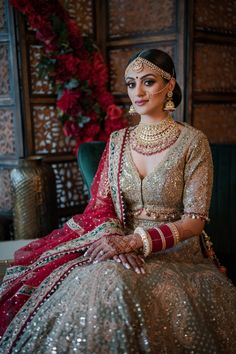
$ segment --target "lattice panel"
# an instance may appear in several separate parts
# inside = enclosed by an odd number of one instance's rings
[[[0,112],[0,155],[13,154],[15,151],[15,144],[14,127],[13,122],[14,114],[11,110],[1,109]]]
[[[6,26],[6,15],[5,11],[4,0],[1,0],[0,3],[0,31],[1,31],[5,30]]]
[[[9,97],[10,93],[10,80],[9,76],[10,72],[9,67],[8,48],[8,45],[4,44],[0,44],[0,98],[5,97]]]
[[[58,203],[58,207],[61,208],[71,207],[79,205],[85,205],[87,201],[87,193],[82,180],[81,174],[80,174],[77,162],[66,162],[64,163],[62,162],[57,164],[53,164],[54,172],[56,177],[57,197]]]
[[[195,48],[194,61],[194,74],[193,87],[195,91],[214,92],[236,92],[236,47],[228,45],[206,44],[196,44]]]
[[[144,48],[143,46],[139,46],[141,47],[137,47],[130,49],[116,49],[112,50],[109,52],[110,60],[110,79],[111,91],[115,94],[126,94],[126,87],[124,81],[124,74],[126,66],[130,57],[134,54],[140,50]],[[173,57],[174,51],[173,47],[167,46],[157,47],[156,45],[156,48],[160,49],[166,52]],[[151,45],[150,47],[146,46],[145,47],[146,48],[152,48],[155,46]]]
[[[218,1],[214,0],[207,0],[207,4],[205,0],[194,0],[195,9],[194,7],[195,13],[195,26],[198,28],[211,30],[219,32],[228,33],[236,33],[236,4],[235,0],[222,0]]]
[[[44,105],[35,105],[32,110],[33,118],[34,132],[35,152],[40,153],[46,153],[67,152],[71,151],[75,145],[75,141],[69,137],[65,137],[62,128],[61,124],[57,117],[56,109],[54,106]]]
[[[82,33],[86,33],[93,34],[94,29],[93,26],[93,1],[91,0],[68,0],[67,3],[67,7],[69,11],[71,18],[73,18],[77,23]]]
[[[148,0],[145,1],[141,0],[132,1],[122,0],[108,0],[109,18],[109,37],[131,36],[134,35],[152,34],[164,31],[170,31],[177,24],[175,20],[176,16],[175,0],[162,0],[164,1]]]
[[[48,76],[44,76],[43,79],[39,78],[39,72],[38,65],[40,61],[41,56],[43,52],[42,47],[37,45],[31,45],[29,49],[30,60],[30,64],[29,69],[30,67],[31,83],[31,91],[33,95],[45,94],[49,95],[54,93],[54,92],[48,78]]]
[[[12,198],[11,193],[10,174],[10,170],[4,169],[0,169],[0,191],[1,195],[0,200],[0,211],[10,211],[12,208]]]
[[[197,128],[203,131],[207,136],[211,143],[236,143],[236,104],[232,105],[214,104],[199,104],[194,106],[193,113],[193,125]]]

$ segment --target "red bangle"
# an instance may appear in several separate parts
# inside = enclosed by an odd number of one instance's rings
[[[170,248],[174,246],[174,237],[172,233],[172,230],[165,224],[159,227],[160,229],[163,233],[166,240],[166,248]]]
[[[176,241],[173,234],[171,229],[167,224],[163,224],[156,228],[149,229],[147,230],[152,240],[152,252],[156,252],[173,247],[175,245]]]
[[[161,250],[162,250],[163,246],[162,240],[160,235],[158,229],[154,228],[152,229],[148,229],[148,232],[151,237],[152,241],[152,252],[157,252]]]

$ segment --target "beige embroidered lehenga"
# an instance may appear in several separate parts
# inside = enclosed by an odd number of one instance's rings
[[[2,339],[0,353],[39,353],[43,354],[94,353],[126,354],[137,353],[167,354],[176,353],[236,353],[236,291],[232,284],[215,266],[210,260],[203,257],[198,236],[179,243],[173,248],[148,257],[145,265],[146,275],[139,275],[112,260],[90,265],[83,256],[84,248],[105,233],[131,233],[137,225],[145,228],[165,222],[179,219],[183,213],[207,216],[210,200],[212,177],[212,168],[208,142],[202,133],[185,124],[176,143],[170,148],[165,158],[151,174],[141,179],[131,157],[129,145],[129,129],[113,133],[108,146],[103,156],[93,187],[96,192],[83,216],[76,216],[69,221],[62,230],[56,231],[42,241],[22,250],[15,265],[9,270],[2,288],[2,294],[16,300],[22,301],[17,311],[13,314],[9,323],[3,322],[5,329]],[[154,218],[140,220],[139,211],[144,209]],[[46,242],[54,245],[43,248]],[[16,282],[20,276],[21,284]]]

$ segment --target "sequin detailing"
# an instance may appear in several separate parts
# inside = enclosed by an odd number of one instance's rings
[[[61,244],[45,253],[31,266],[33,271],[28,273],[26,267],[10,267],[8,280],[23,276],[24,284],[19,290],[27,300],[9,325],[0,342],[0,353],[30,354],[58,354],[67,353],[88,354],[107,353],[148,354],[152,353],[169,354],[235,353],[236,343],[236,291],[231,283],[215,266],[210,260],[203,257],[198,236],[178,243],[175,247],[162,251],[148,257],[144,265],[146,274],[140,275],[111,260],[92,265],[79,251],[98,238],[105,232],[130,233],[138,226],[145,229],[157,226],[172,215],[177,218],[184,213],[192,213],[196,215],[207,215],[210,199],[212,175],[208,146],[205,136],[196,130],[185,125],[174,148],[170,149],[164,161],[147,177],[141,179],[131,160],[126,144],[121,148],[124,141],[124,131],[118,132],[113,136],[113,160],[109,167],[109,184],[105,172],[102,176],[106,182],[98,199],[111,192],[115,207],[118,211],[120,220],[111,219],[104,222],[86,234]],[[69,254],[72,258],[55,269],[35,288],[27,287],[27,276],[33,276],[38,267],[44,267],[47,262],[54,262],[59,255]],[[159,213],[158,220],[150,215],[145,220],[131,213],[141,209]],[[127,224],[122,225],[120,221],[122,215],[126,218]],[[118,188],[113,182],[113,178],[120,183]]]
[[[120,179],[120,183],[125,206],[127,211],[128,228],[138,227],[138,220],[140,213],[145,214],[148,221],[166,222],[180,219],[182,214],[195,215],[207,220],[211,194],[212,178],[212,160],[209,145],[204,134],[185,124],[182,129],[179,137],[175,144],[169,148],[165,157],[151,173],[144,178],[140,177],[131,155],[129,144],[127,143],[124,149],[123,165]]]

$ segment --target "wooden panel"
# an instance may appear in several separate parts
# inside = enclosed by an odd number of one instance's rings
[[[15,143],[14,124],[14,112],[8,109],[0,109],[0,155],[3,155],[14,154],[16,149],[15,148]]]
[[[150,45],[138,45],[132,48],[125,48],[113,49],[109,51],[110,73],[110,87],[113,94],[119,94],[126,95],[127,93],[126,87],[124,83],[124,76],[125,68],[129,59],[133,54],[142,49],[147,48],[152,48],[156,47],[157,48],[165,51],[172,56],[174,60],[174,54],[175,50],[174,45],[172,46],[168,45],[164,46],[156,45],[152,44]]]
[[[41,56],[43,52],[41,46],[37,45],[31,45],[29,49],[30,63],[31,86],[31,91],[32,95],[46,94],[49,95],[53,93],[54,93],[51,83],[50,83],[47,75],[44,76],[43,79],[39,78],[39,72],[38,65],[40,61]]]
[[[57,186],[57,199],[59,208],[65,208],[72,207],[80,205],[85,205],[87,201],[87,195],[85,191],[84,186],[81,175],[78,168],[77,161],[73,162],[69,162],[54,164],[51,166],[54,168],[54,172],[56,177]]]
[[[161,31],[169,31],[175,27],[175,0],[162,0],[164,1],[148,0],[145,1],[141,0],[132,1],[122,0],[111,0],[108,2],[109,30],[109,38],[117,38],[127,36],[132,36],[154,34]]]
[[[10,190],[11,190],[10,181],[10,170],[6,169],[0,169],[0,189],[1,193],[0,202],[0,212],[8,212],[11,208],[12,210],[12,200]]]
[[[5,97],[9,97],[10,95],[10,76],[9,61],[9,55],[8,53],[9,49],[7,44],[0,44],[0,90],[0,99]]]
[[[194,7],[195,13],[195,27],[197,28],[225,33],[236,33],[236,4],[235,0],[222,0],[218,1],[212,0],[204,1],[206,0],[194,0],[195,9]]]
[[[64,136],[64,135],[60,121],[58,120],[55,106],[49,105],[34,105],[32,109],[35,150],[36,153],[44,153],[42,154],[64,152],[66,153],[70,152],[75,144],[74,140]]]
[[[76,21],[80,28],[82,33],[84,33],[93,34],[94,30],[93,22],[93,1],[91,0],[68,0],[67,3],[67,7],[69,11],[71,18],[72,18]]]
[[[236,92],[236,46],[197,43],[195,46],[194,59],[193,89],[196,91],[213,92]]]
[[[4,5],[4,1],[0,1],[0,31],[5,31],[6,29],[7,24],[6,17],[6,7]]]
[[[197,128],[203,131],[207,136],[211,143],[236,143],[236,104],[232,105],[214,104],[201,104],[193,106],[193,125]]]

